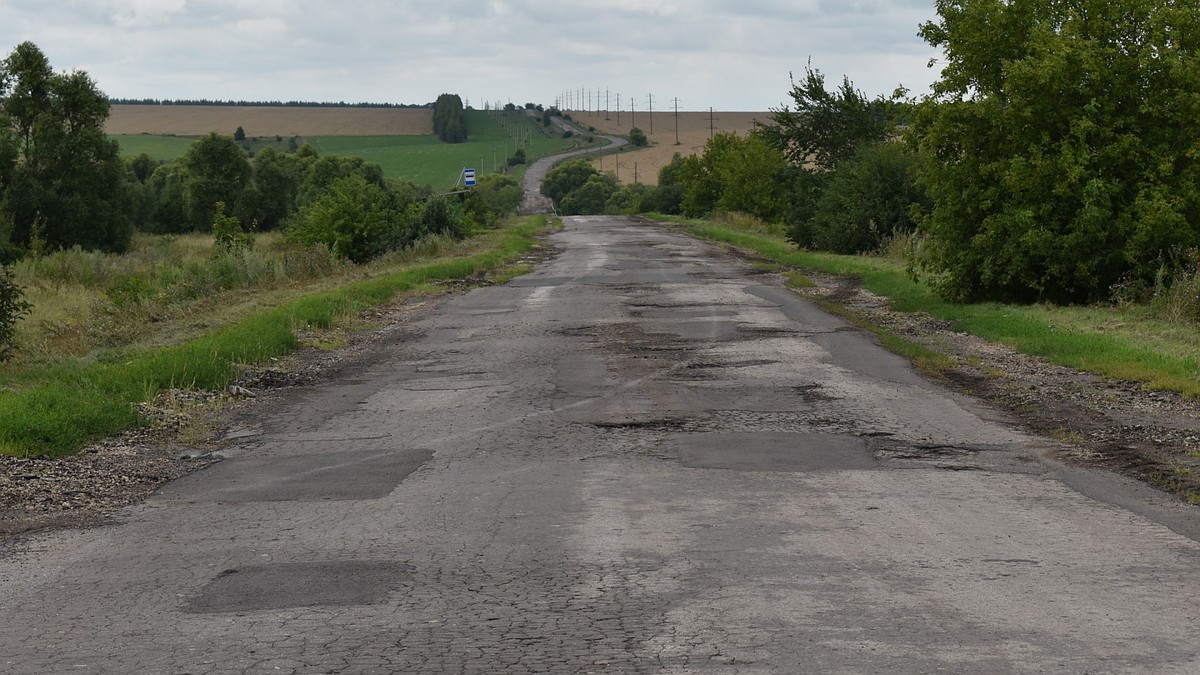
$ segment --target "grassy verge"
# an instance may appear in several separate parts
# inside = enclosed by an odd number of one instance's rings
[[[854,277],[869,291],[888,298],[892,307],[898,311],[925,312],[937,319],[953,321],[957,329],[1008,345],[1058,364],[1106,377],[1139,382],[1149,388],[1173,391],[1195,398],[1200,396],[1200,336],[1195,327],[1153,319],[1146,307],[1060,307],[1041,305],[1022,306],[985,303],[967,305],[944,302],[926,285],[909,277],[900,261],[885,258],[828,254],[797,250],[780,235],[761,229],[733,227],[706,221],[673,220],[699,238],[729,244],[785,266]],[[901,352],[909,348],[891,344],[892,337],[884,343]]]
[[[389,301],[400,293],[416,290],[434,281],[467,278],[505,266],[533,247],[535,235],[546,228],[545,218],[536,218],[492,234],[485,250],[468,255],[406,265],[367,279],[351,282],[337,288],[299,297],[179,344],[155,348],[112,349],[90,359],[69,359],[5,373],[5,390],[0,391],[0,453],[19,456],[71,454],[89,442],[138,425],[141,421],[132,403],[150,400],[161,390],[175,388],[224,389],[240,364],[262,363],[297,347],[297,327],[330,327],[340,319]]]

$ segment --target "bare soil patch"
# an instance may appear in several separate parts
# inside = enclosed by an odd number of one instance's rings
[[[105,129],[108,134],[134,134],[198,136],[214,132],[231,135],[240,125],[248,136],[352,136],[427,135],[433,133],[432,110],[423,108],[342,108],[286,107],[151,105],[113,105]]]
[[[599,158],[591,164],[601,171],[615,172],[621,183],[634,183],[635,162],[638,182],[648,185],[657,185],[659,169],[670,162],[675,152],[685,156],[702,154],[705,144],[713,133],[728,132],[744,135],[755,127],[754,121],[770,122],[770,112],[713,112],[710,119],[710,112],[680,112],[678,122],[679,145],[676,145],[676,122],[674,111],[656,111],[652,114],[639,111],[631,116],[628,111],[622,111],[618,125],[616,112],[610,112],[607,120],[603,112],[570,111],[573,121],[584,128],[595,127],[598,132],[625,136],[634,125],[646,132],[650,147],[627,150],[618,154]]]

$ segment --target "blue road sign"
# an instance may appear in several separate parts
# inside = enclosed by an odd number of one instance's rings
[[[475,170],[473,169],[464,169],[464,182],[467,187],[472,187],[476,185]]]

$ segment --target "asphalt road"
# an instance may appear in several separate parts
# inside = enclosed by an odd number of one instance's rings
[[[401,329],[337,380],[297,390],[258,419],[222,462],[177,482],[107,527],[35,537],[0,557],[0,671],[8,673],[334,673],[542,672],[764,673],[1200,673],[1200,552],[1193,515],[1115,478],[1069,471],[1044,459],[1044,442],[1021,435],[996,415],[925,381],[866,335],[783,290],[773,278],[715,249],[651,226],[601,217],[567,218],[559,257],[511,283],[458,295]]]

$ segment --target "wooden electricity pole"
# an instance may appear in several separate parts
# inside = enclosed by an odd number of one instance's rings
[[[674,100],[675,136],[675,145],[680,145],[679,134],[679,115],[678,108],[679,100],[677,96]]]

